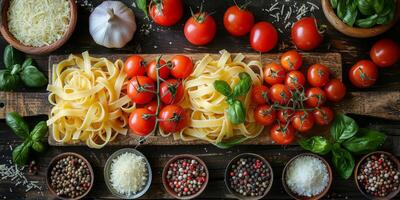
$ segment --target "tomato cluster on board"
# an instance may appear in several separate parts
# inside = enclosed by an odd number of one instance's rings
[[[137,55],[134,55],[127,58],[125,62],[124,70],[130,80],[127,89],[127,95],[138,107],[130,114],[129,121],[129,125],[134,134],[141,136],[146,136],[154,131],[157,123],[164,132],[169,133],[178,132],[185,128],[188,122],[188,116],[186,112],[181,106],[177,105],[184,97],[184,88],[182,84],[182,80],[189,76],[193,70],[193,62],[189,57],[182,55],[176,55],[167,62],[160,57],[146,64],[143,58]]]
[[[254,118],[257,123],[266,126],[271,126],[270,133],[271,137],[276,143],[284,145],[292,143],[295,138],[295,132],[306,133],[313,128],[315,124],[321,126],[330,124],[334,117],[334,111],[325,103],[328,101],[335,103],[341,101],[344,97],[346,93],[346,86],[339,80],[331,77],[331,72],[329,68],[321,64],[315,64],[310,66],[307,70],[306,74],[299,71],[303,63],[301,54],[294,50],[289,50],[281,55],[280,64],[272,62],[265,65],[263,73],[264,81],[267,85],[253,86],[251,95],[253,102],[257,104],[254,114]]]

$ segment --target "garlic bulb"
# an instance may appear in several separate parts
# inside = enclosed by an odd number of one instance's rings
[[[124,46],[132,39],[134,34],[136,30],[136,26],[135,17],[133,11],[124,4],[119,1],[105,1],[98,6],[97,6],[91,14],[89,18],[89,30],[92,37],[97,44],[104,46],[108,48],[120,48]]]

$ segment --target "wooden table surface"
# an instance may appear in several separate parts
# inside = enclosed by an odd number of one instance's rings
[[[159,27],[144,19],[144,15],[137,9],[133,7],[138,24],[138,30],[135,35],[135,39],[123,48],[119,49],[107,49],[95,44],[88,32],[88,19],[91,9],[102,1],[78,0],[79,14],[78,22],[75,32],[69,41],[61,48],[52,54],[60,54],[80,53],[86,50],[93,54],[142,53],[184,53],[207,52],[215,53],[222,49],[226,49],[231,52],[253,52],[248,42],[248,37],[237,38],[229,36],[223,27],[222,16],[227,7],[233,4],[233,0],[205,0],[205,8],[210,12],[215,12],[213,15],[217,22],[218,29],[216,38],[211,44],[201,47],[197,47],[190,44],[185,39],[182,31],[185,19],[190,15],[189,6],[193,8],[199,6],[201,0],[185,0],[185,15],[178,25],[168,28]],[[162,185],[160,177],[161,171],[165,162],[174,155],[186,153],[197,155],[205,161],[210,171],[210,180],[205,192],[199,197],[205,199],[226,199],[233,198],[226,189],[223,180],[224,169],[229,160],[239,153],[252,152],[264,156],[272,165],[275,179],[271,190],[265,198],[270,199],[291,199],[283,190],[281,179],[282,169],[287,161],[294,156],[304,151],[296,145],[287,147],[277,146],[240,146],[227,150],[222,150],[210,145],[202,145],[198,146],[141,146],[137,148],[149,159],[152,166],[154,176],[151,188],[143,198],[154,199],[171,198],[165,191]],[[39,166],[39,174],[27,178],[31,180],[38,180],[43,189],[43,192],[33,191],[26,192],[8,181],[0,180],[0,199],[54,199],[47,189],[45,182],[45,171],[51,158],[63,152],[76,152],[83,155],[91,162],[95,172],[95,185],[87,198],[94,199],[104,199],[113,198],[103,182],[103,167],[107,158],[115,151],[124,147],[106,147],[100,150],[96,150],[85,147],[50,147],[46,153],[33,155]],[[306,14],[315,16],[322,23],[328,25],[327,33],[322,44],[314,52],[340,52],[343,59],[344,73],[357,59],[368,58],[368,52],[373,42],[382,37],[389,37],[400,42],[400,23],[382,36],[369,39],[358,39],[347,37],[337,31],[328,23],[323,14],[319,0],[312,0],[308,1],[296,1],[299,7],[303,4],[309,8],[314,4],[320,8]],[[361,127],[373,128],[386,132],[389,138],[383,148],[400,157],[400,121],[392,121],[353,115]],[[364,199],[358,191],[352,178],[348,180],[341,180],[335,172],[333,183],[326,199]],[[380,70],[378,83],[366,91],[400,91],[400,67],[398,63],[397,66],[389,69]],[[0,164],[7,163],[11,158],[10,146],[14,147],[21,142],[6,125],[4,120],[0,120]],[[267,11],[278,1],[253,0],[249,7],[254,13],[257,21],[265,20],[270,21],[275,20]],[[285,29],[286,23],[273,22],[275,26],[281,30],[279,47],[271,52],[279,52],[285,49],[293,48],[290,38],[290,28]],[[40,69],[46,69],[48,56],[31,56],[38,61]],[[41,120],[46,120],[47,116],[35,116],[27,119],[31,125]],[[287,8],[294,5],[293,1],[280,1],[279,8],[284,4]],[[350,85],[345,72],[344,80],[350,91],[359,91]],[[3,48],[7,43],[0,37],[0,55],[3,55]],[[133,0],[124,0],[123,2],[131,7]],[[398,105],[389,105],[386,107],[399,107],[400,101]],[[81,6],[85,1],[92,5]],[[295,21],[294,13],[290,21]],[[46,92],[43,88],[36,92]],[[330,162],[330,157],[327,155],[326,159]]]

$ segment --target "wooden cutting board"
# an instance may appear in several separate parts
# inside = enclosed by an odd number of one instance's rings
[[[333,105],[336,112],[357,114],[395,120],[400,120],[400,92],[352,92],[347,94],[346,99],[339,104]],[[48,115],[52,107],[47,101],[48,93],[18,92],[0,92],[0,119],[4,118],[6,113],[14,111],[18,112],[23,116]],[[331,70],[334,77],[342,80],[342,68],[341,55],[338,53],[303,53],[303,65],[302,70],[305,71],[307,67],[313,64],[318,63],[328,66]],[[163,137],[159,136],[151,136],[142,144],[159,145],[188,145],[205,144],[208,143],[200,140],[190,141],[173,140],[173,137]],[[260,60],[263,64],[274,61],[279,62],[279,58],[280,54],[245,54],[247,60]],[[138,138],[131,133],[126,136],[120,136],[108,145],[138,145]],[[273,144],[267,129],[261,135],[256,138],[246,141],[245,144]],[[59,56],[50,56],[48,73],[50,78],[52,73],[53,65],[66,58],[69,55],[63,55]],[[90,55],[96,57],[105,57],[113,61],[119,58],[124,60],[129,55],[125,54],[119,55]],[[84,145],[83,143],[69,144],[64,144],[58,143],[50,136],[48,140],[50,145],[57,146],[65,146]],[[141,55],[147,62],[156,58],[161,54],[143,54]],[[310,133],[321,134],[327,134],[327,128],[317,127]],[[205,54],[185,54],[192,58],[194,62],[202,58]],[[163,54],[163,58],[167,60],[175,54]],[[213,57],[218,58],[220,54],[211,54]]]

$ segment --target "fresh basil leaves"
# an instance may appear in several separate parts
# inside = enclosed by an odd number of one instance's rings
[[[340,146],[341,145],[337,143],[333,145],[332,152],[332,161],[335,168],[343,179],[348,179],[352,174],[355,164],[355,162],[353,157],[350,152]]]
[[[332,145],[330,141],[321,136],[315,136],[307,139],[303,139],[299,140],[299,143],[302,148],[315,153],[322,155],[324,155],[330,152],[332,148]]]
[[[358,154],[364,154],[373,151],[377,149],[383,144],[386,139],[386,135],[385,134],[375,130],[371,130],[363,128],[361,128],[356,136],[352,137],[341,144],[348,150],[353,153]]]
[[[356,134],[358,130],[358,126],[356,122],[351,118],[347,116],[342,114],[335,115],[335,119],[330,129],[330,130],[332,137],[335,141],[340,143],[345,140],[350,138]]]

